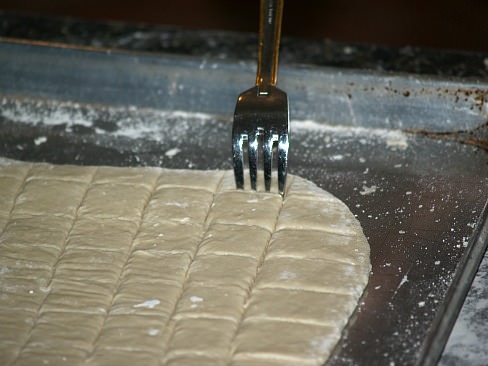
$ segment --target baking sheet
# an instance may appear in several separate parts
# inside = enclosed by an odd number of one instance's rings
[[[488,154],[475,146],[460,144],[454,139],[432,139],[424,134],[405,133],[402,129],[450,130],[475,128],[487,120],[485,85],[461,80],[419,79],[404,75],[388,75],[288,66],[282,70],[282,87],[289,93],[293,119],[290,172],[307,178],[344,200],[361,222],[372,249],[372,275],[363,300],[345,333],[330,364],[414,365],[421,359],[425,340],[433,333],[432,325],[455,275],[457,264],[468,246],[488,193],[486,170]],[[0,121],[0,155],[21,160],[126,166],[145,165],[197,169],[230,169],[230,132],[235,98],[253,79],[253,65],[184,58],[55,47],[9,41],[0,45],[0,60],[6,69],[0,77],[1,106]]]

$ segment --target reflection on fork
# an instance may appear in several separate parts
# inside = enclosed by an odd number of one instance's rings
[[[261,0],[260,33],[256,86],[242,93],[239,97],[235,109],[232,135],[233,163],[236,183],[236,187],[240,189],[244,188],[244,152],[247,147],[251,188],[257,190],[257,173],[259,162],[262,162],[264,173],[264,185],[266,191],[270,191],[271,185],[274,155],[276,157],[278,190],[282,195],[285,189],[288,161],[289,139],[289,123],[288,100],[286,93],[276,87],[280,35],[283,6],[284,0]]]

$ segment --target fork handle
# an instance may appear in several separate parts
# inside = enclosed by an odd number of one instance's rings
[[[282,17],[284,0],[260,0],[260,15],[259,38],[258,61],[256,80],[256,84],[260,95],[267,95],[271,86],[276,86],[281,30]]]

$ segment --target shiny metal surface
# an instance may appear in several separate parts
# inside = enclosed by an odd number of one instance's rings
[[[288,162],[289,140],[289,121],[288,98],[285,92],[276,88],[281,24],[284,0],[261,0],[260,13],[260,32],[256,86],[240,94],[235,107],[232,135],[232,147],[233,165],[237,189],[244,189],[244,157],[246,148],[250,175],[250,185],[252,189],[257,190],[257,174],[259,162],[262,163],[264,174],[264,186],[266,191],[270,191],[271,187],[273,160],[275,154],[277,161],[277,169],[278,191],[283,195],[286,181]]]
[[[476,262],[461,260],[477,242],[475,227],[483,227],[487,215],[480,216],[488,194],[487,153],[473,146],[459,143],[454,139],[432,139],[424,134],[406,133],[402,130],[428,129],[438,131],[472,129],[487,121],[487,83],[458,79],[446,80],[397,74],[386,74],[284,65],[280,78],[294,101],[290,106],[294,144],[290,154],[290,173],[303,176],[342,199],[359,219],[371,246],[372,274],[363,300],[347,327],[329,365],[415,365],[423,352],[429,352],[427,339],[440,335],[434,321],[449,291],[465,291],[470,281],[464,281],[455,289],[453,279]],[[232,113],[235,97],[254,65],[198,59],[86,50],[7,42],[0,44],[0,62],[4,72],[0,73],[0,155],[21,160],[63,163],[128,166],[145,165],[192,169],[232,169],[231,151],[220,148],[231,139]],[[445,316],[455,317],[455,311]]]

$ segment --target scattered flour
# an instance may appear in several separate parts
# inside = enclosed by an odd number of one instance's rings
[[[161,330],[157,328],[149,328],[148,333],[148,335],[153,336],[158,336],[156,335],[160,334]]]
[[[182,151],[180,150],[182,149],[177,148],[174,148],[170,149],[165,152],[165,156],[172,158],[173,157]]]
[[[47,137],[43,136],[41,136],[35,139],[34,138],[34,143],[37,147],[38,146],[46,142],[47,142]]]
[[[17,122],[35,125],[58,126],[63,125],[68,133],[76,126],[91,128],[98,134],[109,133],[113,135],[137,139],[142,138],[154,141],[159,141],[169,133],[160,122],[169,120],[178,121],[171,129],[171,137],[185,136],[188,131],[188,121],[197,122],[203,122],[216,119],[212,114],[181,111],[170,111],[133,107],[109,107],[99,110],[85,107],[77,103],[67,102],[50,104],[44,101],[35,101],[15,100],[4,98],[0,101],[0,117]],[[374,139],[382,142],[389,148],[395,150],[405,150],[408,146],[408,139],[406,134],[399,130],[338,125],[334,125],[310,120],[293,120],[290,127],[294,132],[311,131],[322,132],[360,139],[366,144],[368,139]],[[101,112],[106,120],[115,121],[115,126],[111,130],[106,130],[97,125]],[[166,155],[171,157],[179,153],[179,148],[167,150]],[[337,155],[332,158],[340,161],[345,156]]]
[[[156,299],[152,299],[132,306],[135,308],[147,308],[151,309],[160,304],[160,300]]]
[[[340,154],[336,154],[338,155],[333,155],[329,157],[330,160],[335,161],[340,161],[344,159],[344,155]]]
[[[369,195],[375,193],[377,189],[377,186],[375,185],[373,185],[369,187],[365,185],[362,186],[362,191],[359,192],[360,195]]]
[[[310,354],[316,357],[321,354],[322,354],[329,349],[330,349],[330,345],[331,341],[329,338],[325,337],[321,338],[319,338],[313,339],[310,343],[311,348],[309,351]]]
[[[387,147],[395,149],[404,150],[406,150],[408,146],[407,136],[403,133],[398,131],[388,131],[388,132],[385,137]]]
[[[280,273],[279,278],[281,280],[295,279],[297,277],[296,273],[288,271],[285,270]]]
[[[305,131],[317,131],[336,134],[346,137],[356,138],[364,140],[364,137],[370,138],[382,141],[389,148],[393,150],[404,150],[408,148],[408,138],[406,134],[399,130],[395,130],[378,128],[369,128],[353,126],[333,125],[310,120],[304,120],[302,121],[291,121],[291,127],[294,132],[302,130]]]
[[[405,274],[397,287],[397,290],[403,286],[404,284],[408,282],[408,276],[409,275]]]
[[[198,296],[194,296],[196,295],[192,296],[191,295],[190,300],[191,302],[196,303],[203,302],[204,299],[202,297]]]

